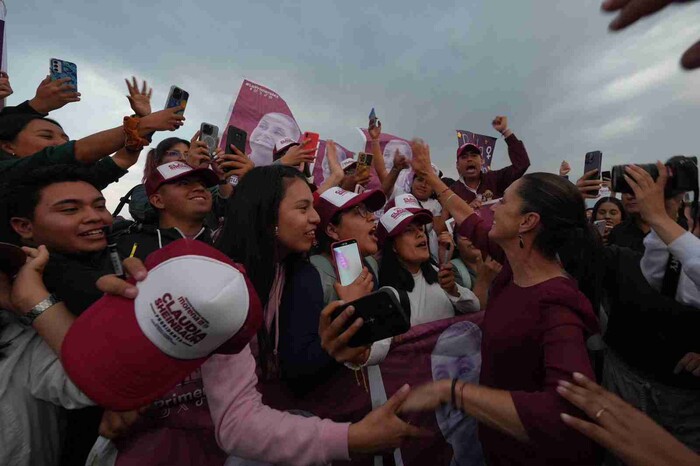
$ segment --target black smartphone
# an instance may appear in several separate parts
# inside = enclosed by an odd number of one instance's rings
[[[234,126],[229,126],[227,132],[227,140],[225,150],[225,154],[233,154],[231,147],[232,145],[240,151],[245,154],[247,135],[245,131]]]
[[[601,179],[602,157],[602,151],[593,151],[592,152],[588,152],[585,156],[584,173],[587,173],[593,170],[597,170],[596,176],[590,179]],[[589,193],[596,196],[599,194],[599,190],[594,192]]]
[[[410,329],[410,304],[407,296],[401,300],[398,291],[390,287],[383,287],[378,290],[353,302],[347,303],[337,309],[333,315],[333,319],[337,318],[348,306],[352,305],[355,310],[352,318],[348,320],[346,327],[350,326],[358,318],[363,318],[363,325],[348,343],[349,347],[367,346],[377,341],[405,333]]]

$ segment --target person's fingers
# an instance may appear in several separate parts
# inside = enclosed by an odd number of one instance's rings
[[[145,266],[141,260],[135,257],[129,257],[123,261],[123,267],[126,273],[137,281],[143,281],[147,276],[147,270]]]
[[[700,358],[691,358],[688,362],[685,367],[686,372],[695,372],[696,369],[700,368]]]
[[[343,331],[343,327],[339,328],[336,324],[338,319],[334,320],[329,328],[330,329],[332,328],[337,337],[333,339],[331,346],[331,350],[337,349],[340,347],[347,347],[349,342],[352,338],[359,330],[363,326],[363,321],[361,318],[357,318],[349,327]],[[354,309],[351,305],[352,312],[354,313]]]
[[[142,87],[141,94],[146,95],[148,88],[146,80],[144,80],[143,83]]]
[[[153,88],[151,88],[148,93],[148,98],[151,99],[153,92]]]
[[[40,83],[39,87],[41,87],[51,83],[52,81],[50,75],[47,75]]]
[[[614,412],[615,408],[607,399],[587,389],[565,381],[559,381],[559,385],[556,390],[561,396],[586,413],[590,419],[594,420],[599,424],[609,428],[619,430],[624,429],[622,424]]]
[[[688,353],[677,363],[674,369],[674,374],[678,374],[682,372],[685,369],[686,365],[692,356],[692,354]]]
[[[698,41],[687,50],[682,56],[681,61],[681,65],[684,69],[689,70],[695,69],[700,67],[700,41]]]
[[[613,12],[618,10],[624,7],[631,0],[605,0],[601,5],[601,9],[608,12]]]
[[[113,274],[106,275],[99,278],[96,283],[97,288],[105,294],[117,296],[122,296],[126,298],[133,299],[137,296],[138,290],[135,286],[126,281],[121,279]]]
[[[132,92],[132,87],[130,81],[126,78],[125,77],[125,82],[127,86],[128,91],[130,95],[134,92]]]
[[[640,187],[634,179],[630,176],[626,174],[622,175],[632,190],[635,196],[635,197],[639,198],[642,194],[642,191]]]
[[[660,161],[657,161],[657,168],[659,175],[655,183],[658,186],[662,189],[665,188],[668,177],[668,171],[664,164]],[[648,177],[651,179],[651,176]],[[653,178],[652,181],[653,183]]]
[[[662,9],[669,4],[672,0],[654,1],[634,1],[626,2],[622,7],[617,17],[610,23],[609,28],[614,31],[620,30],[634,23],[638,20]],[[616,10],[607,10],[611,12]]]
[[[392,413],[397,413],[401,407],[408,397],[410,392],[410,386],[407,384],[405,384],[387,400],[387,401],[381,409],[384,409]]]
[[[335,301],[328,304],[321,312],[319,321],[324,327],[328,327],[333,319],[333,315],[339,307],[345,303],[342,301]]]
[[[190,141],[190,147],[191,147],[196,144],[197,141],[198,143],[198,140],[201,134],[201,130],[197,130],[193,136]]]

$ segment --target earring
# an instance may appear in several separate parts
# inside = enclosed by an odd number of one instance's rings
[[[519,241],[519,247],[522,249],[524,249],[524,242],[521,234],[518,235]]]
[[[277,225],[275,228],[275,236],[279,236],[279,228]]]

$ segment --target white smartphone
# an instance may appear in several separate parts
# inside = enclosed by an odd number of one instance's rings
[[[356,240],[353,239],[334,243],[331,247],[336,273],[338,280],[342,286],[346,286],[352,283],[359,277],[362,272],[363,266],[358,246]]]

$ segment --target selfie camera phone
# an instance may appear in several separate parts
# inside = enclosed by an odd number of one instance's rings
[[[245,154],[247,137],[247,133],[243,130],[234,126],[228,126],[225,152],[227,154],[233,154],[232,146]],[[228,178],[228,183],[236,187],[239,181],[238,176],[234,175]]]
[[[376,115],[375,110],[373,107],[369,115],[369,128],[373,128],[380,125],[381,124]]]
[[[597,230],[601,236],[603,236],[605,232],[606,225],[606,221],[604,220],[596,220],[598,221],[594,221],[594,225]]]
[[[352,239],[332,244],[331,248],[334,266],[336,272],[336,276],[342,287],[353,283],[359,277],[362,272],[363,266],[362,260],[356,240]]]
[[[53,81],[64,78],[70,78],[69,84],[73,86],[76,93],[78,89],[77,82],[77,65],[71,62],[59,59],[53,58],[50,61],[50,79]]]
[[[363,318],[363,324],[357,332],[348,343],[349,347],[367,346],[377,341],[403,334],[410,330],[410,303],[406,291],[402,293],[391,287],[383,287],[378,290],[357,300],[340,306],[333,314],[333,319],[337,318],[348,306],[353,306],[355,310],[354,315],[346,322],[345,329],[349,328],[358,318]]]
[[[202,123],[200,127],[200,141],[205,142],[208,148],[210,157],[213,157],[216,151],[219,142],[218,135],[219,128],[215,125],[208,123]]]
[[[177,107],[183,107],[176,113],[181,115],[183,114],[189,98],[189,93],[185,91],[177,86],[173,85],[170,89],[166,103],[165,109]]]
[[[593,170],[597,170],[595,179],[601,179],[602,157],[602,151],[591,151],[593,152],[588,152],[585,156],[584,173],[588,173],[588,172]],[[598,197],[599,191],[589,193]]]

